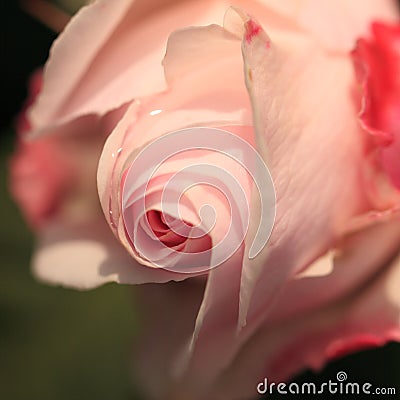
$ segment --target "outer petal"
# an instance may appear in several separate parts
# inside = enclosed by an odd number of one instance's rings
[[[98,0],[77,13],[54,44],[46,69],[44,90],[37,104],[32,108],[31,119],[36,133],[46,129],[49,125],[60,124],[78,116],[94,113],[103,114],[135,98],[161,91],[166,88],[160,63],[168,35],[172,31],[183,26],[200,25],[218,22],[218,18],[231,3],[226,0],[207,0],[200,2],[185,0],[175,2],[171,0],[159,0],[152,2],[141,0]],[[372,0],[350,3],[341,0],[340,7],[334,2],[323,3],[307,0],[300,0],[282,3],[264,0],[238,0],[235,5],[244,7],[257,16],[270,27],[292,29],[303,28],[324,41],[331,47],[347,50],[356,37],[364,33],[371,19],[381,18],[385,20],[397,18],[393,2]],[[336,24],[323,23],[337,13]],[[327,18],[313,18],[325,14]],[[337,21],[341,21],[339,31]]]
[[[312,34],[326,47],[333,50],[348,51],[352,49],[357,38],[368,33],[370,22],[378,20],[395,22],[399,16],[398,8],[396,2],[391,0],[355,0],[351,1],[343,0],[326,1],[304,0],[279,1],[269,0],[261,0],[262,3],[266,5],[271,9],[295,22],[306,31]]]
[[[269,324],[274,324],[278,321],[288,320],[296,315],[323,307],[349,295],[379,274],[382,269],[400,250],[400,237],[397,217],[390,221],[378,223],[368,228],[343,238],[337,245],[336,251],[331,251],[331,257],[322,256],[318,261],[324,264],[326,269],[331,269],[330,273],[324,276],[308,277],[297,277],[288,283],[268,318]]]
[[[400,164],[398,160],[398,156],[400,145],[400,81],[398,77],[400,73],[400,53],[399,49],[400,37],[400,24],[394,25],[387,25],[375,23],[372,27],[373,39],[360,39],[353,54],[356,68],[363,91],[363,105],[360,117],[363,127],[371,134],[374,141],[371,146],[371,153],[380,167],[388,176],[392,184],[398,189],[400,188]]]
[[[400,272],[398,254],[400,239],[399,220],[373,227],[369,231],[353,237],[351,245],[343,250],[342,256],[335,262],[335,270],[344,269],[342,274],[343,280],[350,274],[350,280],[354,269],[361,265],[369,269],[372,264],[375,270],[358,283],[358,286],[336,301],[307,313],[302,313],[297,310],[296,315],[279,322],[267,321],[248,341],[218,384],[219,389],[214,388],[214,391],[221,394],[219,398],[228,395],[235,399],[246,399],[255,389],[257,383],[268,377],[269,382],[286,380],[307,366],[318,370],[330,359],[358,350],[384,344],[388,341],[400,339],[400,301],[398,288],[400,280]],[[317,287],[320,294],[330,286],[340,284],[335,277],[331,279],[326,277],[326,285],[313,285],[313,295]],[[294,306],[301,298],[299,294],[289,302]],[[375,241],[375,247],[370,247],[369,240]],[[281,303],[287,301],[286,297],[281,297]],[[246,379],[242,373],[246,370]]]
[[[245,322],[246,310],[250,310],[250,318],[254,322],[265,317],[267,308],[289,276],[299,272],[327,250],[341,233],[349,218],[365,211],[369,206],[365,196],[364,171],[368,163],[364,155],[365,141],[357,125],[355,106],[351,95],[353,76],[350,60],[344,57],[333,56],[325,52],[312,40],[307,37],[297,35],[290,44],[277,42],[272,44],[259,25],[252,18],[245,21],[243,47],[247,85],[252,100],[257,140],[260,152],[268,161],[276,187],[278,212],[274,231],[268,246],[260,256],[251,262],[246,262],[243,269],[241,303],[241,325]]]
[[[115,238],[104,220],[100,210],[93,219],[87,219],[78,224],[72,224],[65,220],[53,220],[47,224],[41,233],[32,259],[33,273],[41,280],[53,284],[80,289],[91,289],[108,282],[114,282],[128,284],[139,284],[151,282],[165,282],[171,280],[170,274],[160,270],[158,273],[139,264],[132,258]]]
[[[170,360],[176,360],[177,355],[181,352],[193,332],[196,315],[203,297],[205,280],[191,279],[179,283],[173,282],[162,285],[147,284],[135,288],[135,298],[139,306],[138,310],[142,329],[136,341],[133,358],[135,375],[138,379],[138,385],[146,395],[148,399],[179,400],[193,399],[193,393],[188,393],[183,385],[170,386],[175,379],[176,365]]]
[[[161,62],[169,34],[176,29],[192,25],[201,25],[217,22],[230,2],[226,0],[206,0],[201,2],[186,0],[159,0],[150,2],[145,0],[99,0],[88,6],[83,8],[75,15],[54,44],[45,71],[43,92],[31,110],[30,119],[37,134],[53,125],[58,125],[80,116],[93,113],[102,115],[134,99],[163,91],[166,87]],[[250,5],[258,3],[247,0]]]
[[[46,125],[50,124],[64,114],[67,103],[71,101],[70,96],[79,86],[80,81],[84,76],[90,64],[108,38],[120,23],[131,4],[133,0],[122,0],[114,2],[99,1],[90,6],[83,7],[71,20],[62,34],[54,44],[51,50],[50,58],[45,69],[44,87],[38,101],[31,111],[30,119],[34,129],[43,129]],[[86,29],[89,23],[91,29]]]

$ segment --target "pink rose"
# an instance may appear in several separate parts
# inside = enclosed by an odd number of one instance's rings
[[[31,150],[31,157],[38,165],[34,178],[24,179],[24,168],[13,167],[12,182],[15,196],[38,230],[39,244],[34,261],[35,274],[48,282],[81,288],[94,287],[108,281],[133,284],[158,282],[136,288],[143,313],[143,330],[135,358],[140,381],[150,399],[247,399],[256,396],[257,381],[286,379],[305,367],[319,368],[329,359],[361,348],[400,339],[398,283],[400,279],[397,259],[400,243],[397,166],[393,158],[398,124],[391,113],[399,98],[396,76],[399,55],[378,36],[380,31],[392,43],[399,38],[383,25],[376,25],[373,37],[361,41],[351,57],[358,36],[367,37],[372,20],[392,22],[399,17],[392,1],[315,2],[238,1],[235,9],[226,1],[141,2],[129,0],[99,1],[79,11],[55,43],[45,72],[43,89],[28,114],[32,129],[30,149],[45,143],[46,152]],[[256,154],[269,168],[276,191],[276,219],[269,242],[252,256],[252,246],[268,240],[275,196]],[[34,208],[29,201],[27,181],[39,181],[42,191]],[[392,68],[384,73],[375,56],[382,51]],[[202,214],[204,204],[216,213],[213,220]],[[24,152],[16,155],[16,165],[29,159]],[[94,196],[96,162],[99,197]],[[248,148],[257,149],[252,159],[246,156]],[[162,157],[183,149],[166,160]],[[361,124],[357,116],[362,105]]]

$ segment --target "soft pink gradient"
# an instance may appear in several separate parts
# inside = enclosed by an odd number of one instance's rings
[[[17,119],[16,124],[18,139],[17,149],[10,162],[10,168],[11,174],[10,178],[12,195],[20,205],[26,219],[32,227],[39,227],[44,224],[47,218],[56,213],[60,203],[68,188],[74,182],[74,164],[68,162],[65,152],[57,147],[57,140],[51,138],[32,143],[24,141],[26,134],[32,129],[25,111],[33,104],[42,86],[42,71],[38,70],[32,76],[29,83],[29,94],[25,105]]]
[[[376,19],[391,22],[399,18],[393,1],[318,2],[303,0],[284,1],[239,1],[235,10],[225,1],[98,1],[80,11],[55,43],[45,72],[43,91],[28,113],[35,144],[52,139],[62,152],[68,142],[74,150],[69,160],[81,174],[75,178],[81,183],[76,205],[92,203],[92,208],[76,214],[68,195],[56,196],[59,210],[69,209],[69,215],[59,211],[44,219],[44,229],[40,231],[41,245],[35,257],[35,270],[45,281],[81,288],[94,287],[108,281],[134,284],[158,282],[136,289],[143,317],[142,334],[137,343],[135,362],[141,385],[150,399],[240,400],[255,397],[256,383],[264,377],[286,380],[305,367],[320,368],[328,359],[362,347],[399,339],[399,271],[400,227],[398,217],[398,190],[388,181],[387,172],[374,157],[376,142],[366,133],[367,124],[358,122],[361,103],[357,77],[350,52],[359,36],[368,35],[370,23]],[[223,127],[254,145],[268,165],[274,181],[277,198],[277,220],[267,247],[252,261],[247,257],[251,236],[261,216],[247,177],[238,176],[250,199],[250,232],[233,257],[201,278],[167,271],[143,259],[132,241],[129,223],[121,208],[121,188],[132,159],[147,143],[169,132],[191,126]],[[186,166],[193,158],[204,157],[208,163],[219,163],[218,158],[202,153],[169,162],[150,184],[154,201],[148,211],[153,231],[172,247],[181,241],[164,228],[156,202],[166,176]],[[205,196],[223,216],[226,211],[217,195],[205,193],[200,187],[187,198],[197,209]],[[359,42],[358,55],[362,59],[375,44],[377,29],[387,34],[385,25],[375,25],[375,38]],[[383,137],[393,134],[386,129],[393,121],[377,111],[383,118]],[[189,207],[183,219],[196,224],[196,216]],[[24,210],[29,210],[28,195],[17,195]],[[94,198],[96,161],[99,202]],[[383,70],[377,69],[364,86],[378,78]],[[74,215],[82,216],[81,225],[69,223]],[[398,54],[390,47],[389,58],[395,64]],[[210,235],[208,246],[218,240],[218,233]],[[378,96],[387,95],[379,83]],[[86,120],[87,140],[81,128]],[[42,198],[52,197],[54,189]],[[147,240],[142,234],[136,239]]]
[[[400,149],[400,139],[399,135],[400,129],[400,54],[399,50],[400,42],[400,24],[387,25],[375,22],[372,26],[371,37],[359,40],[353,55],[358,71],[359,80],[363,86],[363,107],[361,119],[366,129],[375,138],[375,155],[377,162],[388,175],[395,186],[400,189],[400,165],[398,156]]]

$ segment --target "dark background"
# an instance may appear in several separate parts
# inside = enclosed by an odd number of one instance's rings
[[[129,287],[110,284],[89,292],[81,292],[45,286],[35,281],[30,273],[29,264],[33,238],[7,192],[7,161],[12,151],[14,138],[12,123],[26,95],[26,82],[30,73],[46,61],[49,48],[56,35],[20,9],[17,2],[12,0],[2,0],[0,7],[1,58],[0,83],[1,87],[0,128],[0,351],[0,399],[15,400],[37,399],[44,400],[106,399],[125,400],[139,399],[130,375],[129,350],[135,330],[135,315]],[[296,378],[297,382],[322,382],[335,378],[337,371],[346,371],[351,382],[368,382],[381,387],[397,387],[400,394],[400,344],[393,343],[381,348],[362,352],[331,363],[319,374],[307,372]]]

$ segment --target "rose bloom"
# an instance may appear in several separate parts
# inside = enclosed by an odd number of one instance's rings
[[[135,288],[142,329],[134,356],[137,379],[148,399],[249,399],[256,396],[257,381],[285,381],[306,367],[319,369],[330,359],[363,348],[400,340],[400,259],[399,191],[400,185],[399,139],[400,125],[400,30],[395,2],[378,0],[348,1],[235,1],[234,8],[226,0],[180,1],[99,0],[79,10],[53,45],[42,79],[40,72],[33,78],[31,103],[20,117],[18,147],[11,163],[11,191],[38,237],[32,263],[35,276],[46,282],[85,290],[109,282],[141,285]],[[249,257],[250,238],[261,218],[252,181],[219,154],[188,152],[165,162],[143,191],[135,191],[130,185],[140,185],[141,168],[133,170],[138,182],[127,179],[129,169],[142,148],[168,133],[191,127],[222,128],[256,148],[270,169],[276,192],[276,220],[268,243],[255,258]],[[188,255],[213,250],[231,227],[232,212],[217,191],[200,185],[183,193],[181,214],[162,213],[162,194],[171,175],[200,160],[228,171],[241,186],[249,205],[249,231],[234,253],[215,268],[206,268],[181,271]],[[199,239],[174,232],[171,224],[185,222],[189,230],[198,223],[200,207],[207,202],[218,212],[214,227]],[[148,201],[143,215],[134,206],[144,195]],[[132,192],[126,201],[124,189]]]

